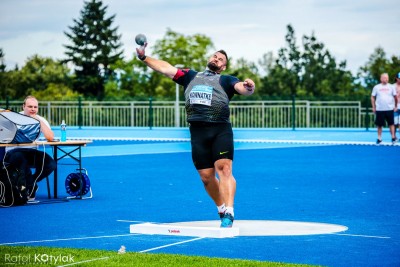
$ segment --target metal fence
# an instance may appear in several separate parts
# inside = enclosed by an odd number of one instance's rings
[[[361,105],[361,101],[318,101],[295,100],[291,101],[234,101],[230,102],[231,120],[233,127],[242,128],[345,128],[373,127],[373,113]],[[68,125],[77,126],[111,126],[134,127],[187,127],[184,102],[180,102],[177,117],[175,101],[150,101],[119,101],[107,102],[85,101],[80,102],[62,101],[40,102],[39,114],[47,118],[51,125],[59,125],[64,118]],[[22,108],[22,103],[17,101],[10,101],[7,108],[19,112]],[[0,107],[7,107],[5,101],[0,101]]]

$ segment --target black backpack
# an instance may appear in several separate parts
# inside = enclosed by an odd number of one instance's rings
[[[8,207],[12,206],[23,205],[27,203],[28,199],[28,194],[26,184],[26,179],[24,175],[15,167],[9,164],[5,165],[1,164],[0,169],[0,207]]]

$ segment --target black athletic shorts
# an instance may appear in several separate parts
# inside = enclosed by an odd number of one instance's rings
[[[376,126],[381,127],[385,126],[385,121],[387,122],[388,126],[394,125],[394,111],[392,110],[388,110],[390,111],[376,111],[376,113],[375,122]]]
[[[214,163],[220,159],[228,159],[233,160],[234,151],[233,136],[232,128],[230,123],[215,123],[195,122],[191,122],[190,126],[192,153],[192,160],[197,170],[210,168],[214,168]]]

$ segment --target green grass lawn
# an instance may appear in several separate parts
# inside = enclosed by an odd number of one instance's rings
[[[39,247],[9,246],[0,246],[0,266],[36,266],[40,265],[53,266],[105,266],[109,267],[116,266],[160,266],[165,267],[169,266],[178,267],[183,266],[200,267],[219,266],[217,267],[230,266],[261,266],[265,267],[276,266],[294,266],[298,267],[303,266],[312,266],[310,265],[290,264],[282,263],[254,261],[234,259],[214,258],[195,256],[189,256],[170,254],[158,254],[129,252],[119,255],[117,251],[90,250],[86,249],[61,248]]]

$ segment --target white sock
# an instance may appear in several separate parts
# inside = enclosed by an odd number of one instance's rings
[[[230,213],[233,217],[234,215],[234,208],[232,207],[227,206],[226,209],[225,213]]]
[[[225,203],[221,204],[223,205],[217,206],[218,212],[219,213],[225,213],[226,209]]]

